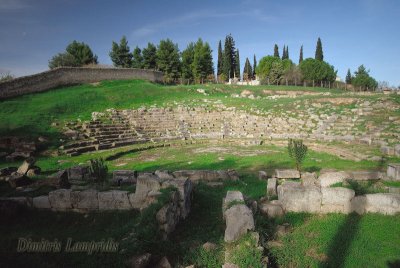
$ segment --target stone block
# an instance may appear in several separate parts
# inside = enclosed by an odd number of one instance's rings
[[[395,151],[393,147],[386,146],[382,146],[380,149],[380,150],[382,154],[391,156],[394,155]]]
[[[276,169],[275,172],[275,177],[279,179],[299,179],[300,177],[300,175],[299,171],[292,169]]]
[[[268,179],[267,172],[265,171],[259,171],[259,173],[257,174],[259,174],[258,178],[261,180],[267,180]]]
[[[329,213],[338,212],[347,214],[352,212],[351,201],[354,198],[355,194],[354,190],[349,189],[340,187],[333,187],[331,188],[321,188],[322,195],[321,210],[322,213]]]
[[[225,211],[226,223],[226,228],[224,238],[224,242],[231,242],[235,241],[241,237],[242,235],[246,234],[248,230],[252,230],[256,227],[254,225],[253,212],[245,205],[241,204],[239,205],[235,205]]]
[[[42,196],[34,197],[32,200],[34,209],[35,208],[40,209],[51,209],[50,201],[49,200],[49,196],[46,195]]]
[[[117,170],[113,172],[113,183],[117,185],[128,185],[135,184],[137,180],[137,171],[131,170]]]
[[[319,213],[321,208],[321,204],[322,196],[321,192],[319,188],[315,186],[304,186],[293,184],[284,184],[278,186],[278,198],[282,205],[285,211],[300,212]]]
[[[349,172],[351,179],[359,181],[376,180],[378,180],[382,178],[382,174],[380,172],[376,171],[352,171],[354,172]]]
[[[70,180],[83,180],[88,178],[89,176],[89,167],[87,166],[76,166],[68,169],[67,168],[68,178]]]
[[[284,215],[284,211],[281,203],[279,202],[266,202],[259,205],[261,206],[259,206],[261,213],[262,213],[270,218],[274,218],[283,216]]]
[[[98,192],[97,190],[89,189],[90,190],[80,191],[75,191],[71,192],[71,200],[73,208],[79,210],[99,210]]]
[[[71,190],[69,189],[60,189],[53,191],[49,192],[49,198],[50,204],[53,210],[60,211],[64,211],[72,209],[71,194]]]
[[[389,179],[397,181],[400,181],[400,163],[391,163],[393,164],[388,164],[387,171],[387,175]]]
[[[276,196],[277,194],[277,179],[275,178],[270,178],[269,180],[268,178],[267,185],[267,194],[269,197]]]
[[[400,157],[400,144],[396,144],[398,145],[395,145],[394,150],[395,155]]]
[[[321,187],[328,187],[332,185],[337,183],[344,182],[345,180],[350,178],[350,174],[349,174],[345,172],[341,171],[339,172],[327,172],[321,175],[320,174],[319,180]]]
[[[120,191],[112,190],[114,191],[99,192],[98,195],[99,209],[102,210],[125,210],[133,208],[128,197],[128,192],[126,191]]]
[[[377,194],[369,194],[365,195],[366,201],[366,205],[365,212],[370,213],[379,213],[387,215],[393,215],[400,212],[400,194],[386,193],[379,193]]]
[[[320,186],[319,181],[315,172],[306,172],[301,174],[301,179],[303,183],[303,185],[308,186]]]

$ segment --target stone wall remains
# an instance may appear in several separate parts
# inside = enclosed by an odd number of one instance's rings
[[[73,67],[62,67],[32,75],[18,78],[8,81],[0,83],[0,99],[5,99],[31,93],[41,92],[58,87],[63,86],[75,85],[77,84],[98,82],[104,80],[118,80],[139,79],[143,79],[155,82],[159,82],[163,81],[163,73],[158,71],[138,69],[114,68],[103,68]]]

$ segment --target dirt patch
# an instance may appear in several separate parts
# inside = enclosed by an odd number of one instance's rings
[[[306,256],[310,257],[317,260],[321,262],[326,262],[328,259],[327,255],[326,255],[323,253],[318,253],[316,248],[311,248],[306,251]]]
[[[240,96],[245,97],[246,97],[253,94],[253,92],[249,90],[243,90],[240,95]]]

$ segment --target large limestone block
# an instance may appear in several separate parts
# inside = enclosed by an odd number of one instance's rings
[[[251,210],[247,206],[242,204],[243,205],[235,205],[230,208],[226,210],[225,214],[226,218],[226,228],[224,238],[225,242],[232,242],[238,239],[243,235],[247,233],[248,230],[254,230],[254,223],[253,214]]]
[[[334,184],[338,183],[343,182],[351,177],[347,172],[340,171],[338,172],[327,172],[321,175],[320,174],[319,180],[321,187],[328,187]]]
[[[275,172],[275,177],[279,179],[298,179],[300,178],[300,174],[298,170],[290,169],[276,169]]]
[[[354,172],[350,172],[351,179],[359,181],[372,180],[379,180],[381,177],[382,179],[382,174],[380,172],[374,171],[352,171]]]
[[[18,168],[17,173],[19,174],[26,175],[30,168],[31,169],[35,163],[35,159],[32,157],[27,158],[29,159],[24,160],[24,161],[20,167]]]
[[[268,178],[267,173],[266,171],[259,171],[259,179],[262,180],[266,180]]]
[[[389,215],[393,215],[400,212],[400,194],[384,193],[380,193],[376,194],[369,194],[365,195],[366,201],[366,205],[365,212],[378,213]]]
[[[68,177],[69,180],[83,180],[89,177],[89,167],[87,166],[77,166],[67,169]]]
[[[34,209],[35,208],[40,209],[51,209],[50,201],[49,200],[49,196],[46,195],[42,196],[34,197],[32,200]]]
[[[393,164],[388,164],[387,171],[387,176],[392,180],[400,180],[400,163],[391,163]]]
[[[300,212],[319,213],[321,208],[322,195],[319,187],[313,186],[304,186],[293,184],[278,185],[278,198],[282,205],[285,211]]]
[[[59,211],[63,211],[67,210],[72,209],[71,194],[71,190],[69,189],[61,189],[49,192],[49,198],[50,204],[53,210]]]
[[[178,191],[179,201],[179,206],[181,214],[181,216],[184,220],[187,217],[190,212],[191,208],[191,203],[193,186],[192,181],[187,178],[178,178],[174,179],[168,180],[162,183],[162,188],[166,188],[170,186],[176,187]]]
[[[396,156],[400,156],[400,144],[396,144],[398,145],[395,145],[394,150],[395,150],[395,154]]]
[[[163,180],[175,179],[174,178],[174,177],[172,173],[166,170],[156,170],[155,173],[156,176]]]
[[[237,203],[244,202],[243,194],[239,191],[227,191],[226,197],[224,198],[223,199],[223,203],[222,210],[224,218],[225,218],[225,213],[228,208],[229,205],[234,203],[235,202]]]
[[[149,205],[149,202],[153,202],[150,200],[148,200],[149,194],[151,192],[155,193],[159,191],[161,188],[161,181],[158,177],[153,174],[149,173],[144,173],[146,174],[141,174],[138,176],[135,194],[133,197],[133,202],[131,202],[133,207],[138,209],[143,208]]]
[[[302,173],[301,178],[303,185],[316,186],[320,186],[319,181],[315,172],[304,172],[306,173]]]
[[[271,202],[267,202],[260,204],[259,208],[260,208],[261,213],[271,218],[280,217],[284,215],[284,211],[282,205],[278,200],[275,200]]]
[[[137,179],[137,171],[131,170],[115,170],[113,173],[113,183],[117,185],[128,185],[135,184]]]
[[[132,207],[128,197],[128,192],[126,191],[120,191],[112,190],[114,191],[99,192],[98,195],[99,209],[102,210],[124,210],[131,209]]]
[[[355,194],[354,190],[349,189],[340,187],[334,187],[330,188],[321,188],[322,196],[322,200],[321,213],[329,213],[338,212],[347,214],[352,212],[351,201],[354,198]]]
[[[351,201],[351,211],[354,212],[355,212],[360,215],[364,214],[366,209],[367,201],[366,197],[363,195],[361,196],[355,196]]]
[[[71,199],[72,205],[74,209],[83,210],[99,210],[98,191],[93,189],[88,189],[90,190],[80,191],[75,191],[71,192]]]
[[[277,179],[275,178],[271,178],[267,180],[267,195],[271,197],[277,195]]]
[[[176,171],[172,174],[176,177],[186,177],[193,181],[193,182],[204,181],[226,180],[236,180],[239,178],[238,173],[234,170],[220,170],[216,171],[212,170],[183,170],[179,171]]]

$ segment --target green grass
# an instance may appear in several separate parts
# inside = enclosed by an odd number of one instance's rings
[[[283,247],[279,248],[272,248],[271,254],[280,267],[388,267],[388,264],[399,260],[400,256],[399,244],[400,238],[400,215],[394,216],[386,216],[375,214],[368,214],[361,216],[355,214],[345,215],[340,214],[318,215],[308,215],[304,221],[299,225],[297,220],[293,224],[293,215],[288,213],[283,221],[289,222],[294,226],[293,231],[283,237]]]

